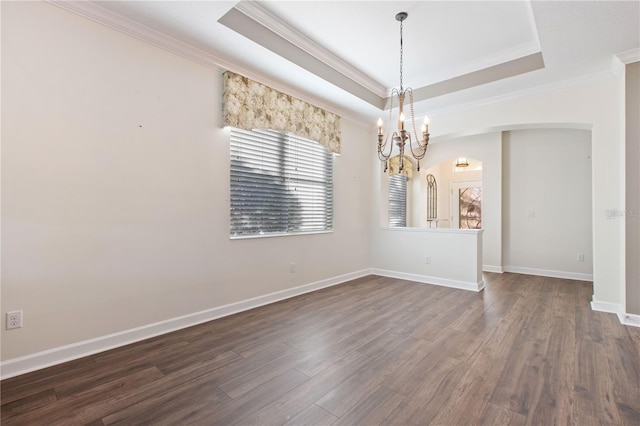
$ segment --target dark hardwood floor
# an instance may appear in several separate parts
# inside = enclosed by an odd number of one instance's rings
[[[506,273],[485,275],[487,289],[477,293],[372,276],[43,370],[8,379],[1,383],[2,425],[79,424],[103,425],[113,424],[325,425],[526,424],[640,424],[640,328],[622,326],[615,315],[590,311],[591,283]]]

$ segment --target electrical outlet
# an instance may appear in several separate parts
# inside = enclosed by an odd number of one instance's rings
[[[425,264],[430,264],[431,262],[430,256],[426,256],[425,259]]]
[[[295,271],[295,263],[290,263],[289,271],[290,273],[294,273]]]
[[[6,317],[6,328],[7,330],[19,328],[23,327],[23,311],[21,310],[15,311],[7,312]]]
[[[584,254],[577,254],[576,260],[579,261],[583,262],[584,260]]]

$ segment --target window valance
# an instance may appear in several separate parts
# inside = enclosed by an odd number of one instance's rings
[[[327,148],[330,152],[341,153],[341,143],[340,117],[337,115],[266,86],[240,75],[227,71],[223,75],[224,84],[223,105],[223,124],[245,130],[262,129],[267,129],[287,132],[316,141]]]

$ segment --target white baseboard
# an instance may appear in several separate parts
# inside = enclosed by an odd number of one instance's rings
[[[640,315],[626,313],[622,315],[621,323],[628,326],[640,327]]]
[[[483,272],[502,273],[504,272],[504,268],[501,266],[487,265],[483,265]]]
[[[474,291],[478,292],[485,288],[484,281],[481,279],[479,283],[472,282],[453,280],[442,278],[394,271],[379,269],[373,269],[372,272],[374,274],[392,278],[402,279],[412,281],[442,286],[459,289]]]
[[[523,274],[530,275],[543,276],[557,278],[576,280],[583,281],[593,281],[593,274],[587,274],[564,271],[549,270],[533,268],[521,267],[508,266],[504,266],[504,272],[518,273]]]
[[[613,313],[619,316],[623,310],[620,304],[613,303],[609,302],[598,301],[592,298],[591,305],[591,309],[594,311],[604,312],[609,313]]]
[[[55,348],[21,357],[8,360],[0,363],[0,379],[5,379],[94,354],[199,324],[272,303],[293,297],[369,275],[373,273],[371,268],[280,291],[190,314],[100,337]]]
[[[591,300],[591,310],[596,311],[616,314],[621,324],[629,326],[640,327],[640,315],[634,314],[625,313],[622,305],[614,303]]]

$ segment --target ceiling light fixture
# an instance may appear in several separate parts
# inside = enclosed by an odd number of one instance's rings
[[[385,153],[387,145],[391,122],[394,95],[397,95],[399,104],[398,119],[398,130],[392,133],[392,139],[398,147],[399,151],[399,172],[402,172],[404,168],[404,157],[405,145],[408,141],[409,148],[408,150],[417,162],[417,170],[420,170],[420,162],[425,156],[429,140],[428,126],[429,121],[426,115],[422,128],[422,138],[418,139],[415,125],[414,106],[412,88],[403,88],[403,22],[409,15],[405,12],[401,12],[395,15],[396,20],[400,22],[400,87],[392,89],[389,112],[389,122],[387,128],[387,137],[385,138],[382,128],[384,123],[380,117],[378,121],[378,157],[384,164],[384,173],[388,168],[388,160],[392,156],[393,148],[393,143],[389,144],[389,151]],[[411,132],[405,129],[405,123],[406,119],[403,111],[404,107],[405,98],[408,93],[412,125],[413,125],[414,140],[418,145],[417,153],[413,148]]]
[[[455,167],[459,168],[468,167],[469,165],[468,159],[464,157],[460,157],[456,159],[456,162]]]

